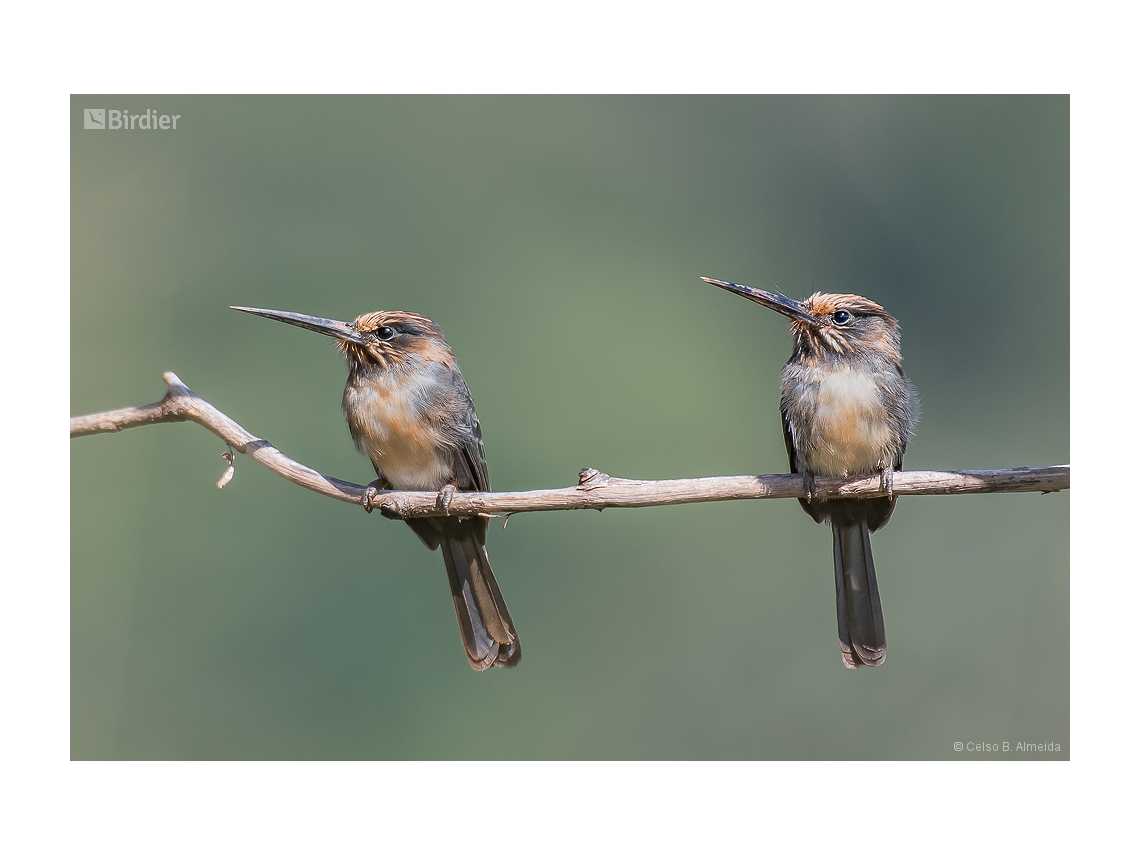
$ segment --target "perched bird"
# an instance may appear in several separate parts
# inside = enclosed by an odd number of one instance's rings
[[[446,504],[455,490],[489,492],[490,485],[480,427],[468,388],[439,326],[423,315],[396,311],[367,313],[347,322],[281,311],[233,306],[236,310],[284,322],[331,336],[346,359],[349,371],[341,405],[357,449],[370,459],[378,477],[370,487],[370,495],[379,489],[440,491],[440,502]],[[487,519],[440,516],[405,521],[430,550],[442,549],[462,638],[470,666],[479,672],[493,666],[513,668],[521,661],[521,645],[489,563],[485,547]]]
[[[896,502],[891,490],[893,471],[902,469],[902,458],[917,423],[920,411],[918,394],[902,370],[899,325],[881,306],[859,295],[815,293],[802,302],[777,294],[703,276],[701,280],[742,296],[789,317],[794,344],[793,354],[781,372],[781,414],[791,472],[803,474],[808,497],[799,501],[816,522],[830,521],[832,527],[839,641],[844,664],[849,668],[881,665],[885,659],[886,636],[869,535],[888,523]],[[887,496],[869,499],[821,499],[814,496],[814,476],[849,478],[880,473]]]

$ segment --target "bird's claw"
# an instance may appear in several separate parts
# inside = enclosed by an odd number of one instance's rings
[[[889,499],[893,499],[893,487],[894,471],[893,467],[888,466],[883,468],[880,472],[880,489]]]
[[[457,489],[454,484],[448,484],[441,489],[437,495],[435,504],[437,509],[444,512],[445,514],[449,514],[450,505]]]
[[[814,475],[806,470],[803,474],[803,486],[806,496],[806,500],[808,504],[812,503],[815,492],[815,482]]]
[[[378,478],[367,485],[362,498],[362,504],[367,513],[371,513],[373,509],[372,502],[380,490],[385,490],[390,489],[390,484],[383,478]]]

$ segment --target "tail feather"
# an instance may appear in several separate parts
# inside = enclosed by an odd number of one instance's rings
[[[521,662],[521,646],[491,568],[485,548],[473,530],[460,533],[441,534],[439,542],[446,566],[454,604],[463,642],[471,667],[480,672],[494,666],[513,668]]]
[[[833,515],[832,520],[838,627],[841,651],[846,667],[876,666],[885,662],[886,648],[885,628],[871,549],[868,523],[865,519],[837,520]]]

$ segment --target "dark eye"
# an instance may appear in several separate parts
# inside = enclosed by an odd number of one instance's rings
[[[390,340],[396,335],[396,331],[393,327],[387,326],[380,326],[376,332],[376,336],[381,340],[386,341]]]
[[[845,310],[839,310],[833,313],[832,319],[836,326],[845,326],[850,324],[852,320],[851,314]]]

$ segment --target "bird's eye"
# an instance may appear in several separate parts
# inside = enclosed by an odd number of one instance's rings
[[[832,319],[836,326],[846,326],[850,324],[852,320],[851,314],[845,310],[838,310],[832,314]]]
[[[389,326],[380,326],[376,332],[376,336],[381,340],[386,341],[390,340],[395,336],[396,332],[394,328]]]

